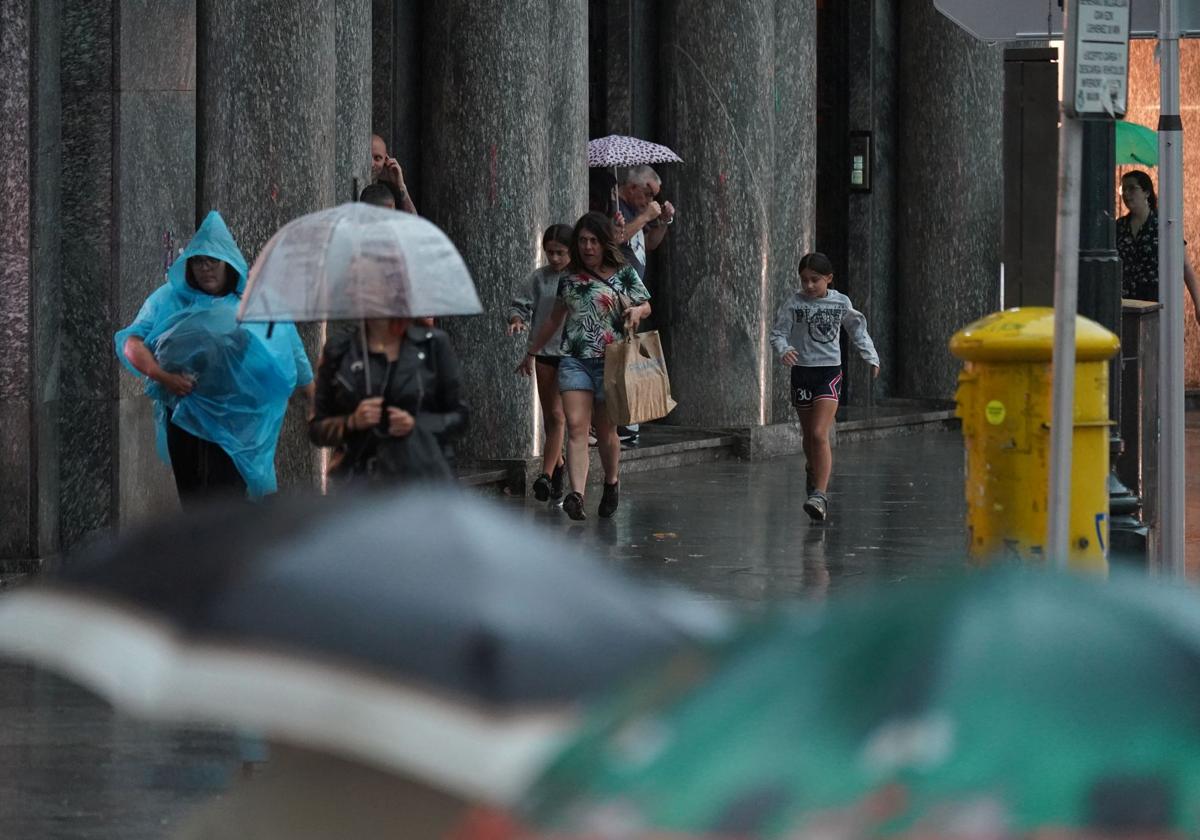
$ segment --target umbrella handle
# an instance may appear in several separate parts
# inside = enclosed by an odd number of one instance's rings
[[[370,398],[372,391],[369,356],[369,348],[366,327],[366,319],[360,320],[360,332],[363,354],[363,364],[367,396]]]
[[[614,183],[611,189],[610,197],[612,204],[611,217],[615,220],[616,216],[619,212],[619,191],[617,167],[614,163],[613,170]]]

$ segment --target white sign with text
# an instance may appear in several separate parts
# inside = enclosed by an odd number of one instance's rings
[[[1077,117],[1110,119],[1123,117],[1127,109],[1130,20],[1130,0],[1072,0],[1068,26],[1075,39],[1075,67],[1067,69],[1064,102]]]

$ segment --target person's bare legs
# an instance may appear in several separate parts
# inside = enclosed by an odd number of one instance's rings
[[[597,437],[597,444],[604,473],[604,483],[613,484],[619,480],[620,442],[618,438],[616,425],[610,422],[601,402],[592,417]]]
[[[583,495],[585,490],[589,463],[588,433],[592,423],[593,405],[593,392],[589,390],[570,390],[561,392],[561,398],[566,421],[568,442],[566,460],[571,490]]]
[[[565,417],[557,382],[557,367],[537,360],[535,367],[538,394],[543,416],[545,435],[542,472],[548,475],[552,475],[556,467],[564,461],[563,452]]]
[[[803,432],[803,445],[815,489],[823,493],[827,491],[832,469],[832,458],[830,442],[830,434],[838,406],[838,401],[830,399],[814,401],[811,409],[798,412]]]
[[[813,464],[812,460],[811,443],[812,439],[808,432],[808,419],[811,414],[811,408],[801,408],[797,407],[796,410],[797,417],[802,429],[802,451],[805,457],[805,470],[811,484]]]

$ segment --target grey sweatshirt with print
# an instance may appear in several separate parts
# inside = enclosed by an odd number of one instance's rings
[[[806,367],[841,366],[841,357],[839,339],[840,329],[844,326],[853,344],[867,363],[873,366],[879,366],[879,358],[866,327],[866,320],[862,313],[854,309],[849,297],[830,288],[824,297],[812,300],[796,292],[779,308],[769,341],[778,357],[793,349],[798,353],[797,365]]]
[[[528,337],[532,339],[554,308],[561,273],[553,270],[547,265],[535,270],[526,278],[518,282],[513,288],[511,305],[508,316],[510,321],[514,316],[524,321],[528,329]],[[545,356],[562,356],[562,328],[560,328],[537,354]]]

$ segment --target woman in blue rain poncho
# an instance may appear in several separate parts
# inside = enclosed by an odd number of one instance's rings
[[[274,452],[289,397],[297,387],[311,388],[312,370],[294,325],[239,324],[235,312],[247,277],[247,263],[220,214],[213,210],[168,272],[166,283],[149,296],[131,325],[115,334],[116,353],[128,369],[146,380],[145,392],[155,406],[158,454],[172,467],[181,502],[185,507],[215,495],[238,493],[254,498],[275,492]]]

